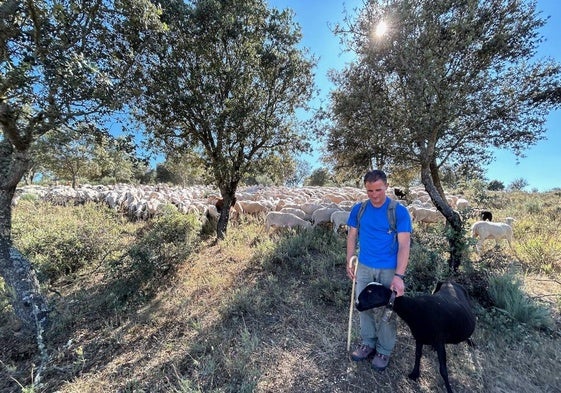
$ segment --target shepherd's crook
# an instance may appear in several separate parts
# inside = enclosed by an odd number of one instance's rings
[[[352,317],[354,305],[354,298],[356,279],[356,273],[358,264],[358,260],[356,256],[352,256],[350,260],[351,263],[354,263],[354,276],[352,284],[352,289],[351,294],[348,325],[347,346],[347,353],[350,349],[351,334],[352,322]]]

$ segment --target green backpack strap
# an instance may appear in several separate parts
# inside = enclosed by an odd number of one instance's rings
[[[357,233],[360,227],[361,218],[363,214],[366,207],[366,204],[370,201],[367,199],[362,202],[357,215]]]
[[[396,233],[397,233],[396,211],[397,201],[391,199],[390,203],[387,210],[387,216],[390,227],[391,232]]]

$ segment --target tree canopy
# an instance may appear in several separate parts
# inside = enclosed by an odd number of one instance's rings
[[[269,9],[263,0],[203,0],[186,3],[176,0],[161,1],[163,17],[170,29],[162,34],[152,55],[146,58],[146,70],[136,87],[139,93],[136,105],[140,109],[137,118],[144,124],[151,139],[165,151],[188,151],[197,153],[224,198],[225,206],[229,207],[241,179],[255,170],[255,166],[274,161],[273,156],[281,156],[287,151],[293,153],[309,150],[306,134],[301,131],[295,116],[296,109],[305,107],[313,92],[313,59],[308,57],[306,51],[297,46],[301,37],[299,26],[293,22],[293,13],[288,10]],[[217,227],[218,238],[223,237],[227,227],[229,208],[224,208]]]
[[[158,18],[158,9],[149,0],[111,1],[102,0],[84,1],[33,1],[7,0],[0,3],[0,272],[14,296],[12,306],[26,328],[37,330],[37,309],[42,313],[46,308],[33,272],[28,261],[11,248],[11,201],[18,183],[29,168],[32,161],[33,145],[40,137],[53,130],[70,133],[77,129],[76,124],[97,124],[100,118],[120,107],[126,92],[122,84],[134,74],[139,56],[151,36],[150,31],[165,29]]]
[[[559,102],[551,92],[560,88],[560,66],[551,60],[535,58],[536,50],[542,39],[537,30],[547,22],[537,12],[535,2],[494,0],[486,1],[448,0],[435,2],[426,0],[368,1],[355,18],[348,18],[346,26],[338,26],[336,30],[350,50],[357,54],[356,60],[333,78],[336,87],[331,96],[331,125],[327,133],[328,151],[341,167],[349,167],[356,158],[364,165],[371,163],[391,172],[392,166],[417,169],[421,180],[436,206],[445,216],[454,229],[451,244],[451,264],[456,266],[460,263],[462,246],[457,243],[461,229],[460,219],[446,202],[441,182],[442,166],[479,169],[493,159],[493,148],[509,149],[518,155],[544,137],[546,114]],[[375,34],[377,25],[383,20],[389,28],[381,37]]]

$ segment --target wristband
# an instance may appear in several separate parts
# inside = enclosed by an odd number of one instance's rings
[[[401,274],[395,273],[394,276],[396,276],[402,279],[403,280],[404,280],[406,276]]]

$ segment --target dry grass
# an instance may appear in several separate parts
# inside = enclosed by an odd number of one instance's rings
[[[290,232],[266,236],[259,221],[248,221],[230,228],[227,240],[217,244],[207,241],[171,274],[162,278],[156,296],[144,302],[131,302],[120,308],[112,308],[104,301],[119,283],[106,281],[99,271],[82,275],[80,280],[69,280],[55,289],[63,296],[53,295],[51,299],[55,306],[53,329],[48,334],[50,360],[42,385],[31,390],[33,365],[38,359],[32,341],[13,333],[11,318],[3,311],[0,330],[1,361],[0,368],[0,392],[19,392],[27,386],[26,392],[94,393],[119,392],[261,392],[445,392],[435,352],[425,347],[419,381],[408,380],[407,375],[412,368],[415,346],[407,326],[400,322],[398,340],[389,368],[382,373],[372,370],[367,363],[351,363],[346,352],[348,305],[351,287],[344,273],[344,240],[325,232],[312,239]],[[477,307],[479,322],[474,334],[475,348],[463,344],[447,346],[450,381],[455,393],[478,392],[561,392],[559,369],[561,362],[560,276],[558,271],[542,272],[524,270],[524,288],[530,295],[546,301],[555,319],[554,329],[543,332],[514,322],[500,312]],[[358,342],[358,315],[354,312],[353,341]],[[497,261],[496,270],[504,269],[504,263]],[[507,248],[500,251],[509,261]],[[518,241],[525,239],[515,230]]]

